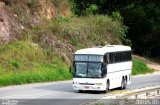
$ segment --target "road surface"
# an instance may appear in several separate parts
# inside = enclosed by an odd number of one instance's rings
[[[38,105],[67,105],[76,104],[76,105],[84,103],[92,99],[99,99],[107,94],[103,93],[95,92],[91,92],[79,93],[72,89],[72,81],[65,81],[61,82],[46,83],[32,84],[18,86],[15,86],[0,88],[0,99],[41,99],[41,100],[26,100],[23,102],[27,103],[22,105],[29,105],[37,103],[35,104]],[[156,73],[156,74],[147,75],[143,76],[135,76],[132,78],[132,82],[127,88],[127,90],[132,90],[145,87],[157,85],[160,85],[160,73]],[[45,99],[49,99],[51,100],[47,100]],[[1,105],[1,102],[0,104]]]

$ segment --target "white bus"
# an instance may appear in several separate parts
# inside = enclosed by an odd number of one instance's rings
[[[127,85],[131,83],[131,76],[132,64],[131,49],[129,46],[117,45],[107,45],[103,47],[93,48],[88,48],[79,50],[75,52],[73,66],[73,89],[78,91],[81,92],[84,90],[107,91],[114,88],[121,87],[121,89],[125,89]]]

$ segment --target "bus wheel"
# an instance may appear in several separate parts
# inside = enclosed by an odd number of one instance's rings
[[[106,87],[106,93],[109,92],[110,88],[109,90],[110,83],[109,85],[109,80],[107,80]]]
[[[122,90],[126,89],[126,82],[125,78],[122,78],[121,89]]]

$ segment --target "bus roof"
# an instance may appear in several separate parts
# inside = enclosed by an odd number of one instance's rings
[[[87,48],[76,51],[75,54],[84,54],[99,55],[103,55],[110,52],[114,52],[127,51],[131,51],[131,47],[122,45],[107,45],[103,47],[91,48]]]

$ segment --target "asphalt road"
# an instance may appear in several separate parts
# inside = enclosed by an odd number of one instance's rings
[[[64,81],[62,82],[45,83],[33,84],[23,85],[19,86],[15,86],[0,88],[0,99],[23,99],[21,100],[19,100],[19,104],[18,105],[59,105],[76,105],[80,104],[85,103],[90,100],[95,99],[99,99],[108,94],[96,92],[91,92],[79,93],[73,90],[72,87],[72,81]],[[132,90],[145,87],[157,85],[160,85],[160,73],[156,73],[156,74],[147,75],[143,76],[136,76],[132,78],[132,82],[127,88],[127,90]],[[25,99],[32,99],[30,100],[24,100]],[[2,104],[0,100],[0,105]],[[36,99],[38,100],[35,100]]]

